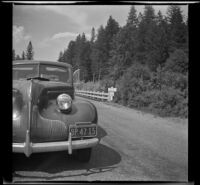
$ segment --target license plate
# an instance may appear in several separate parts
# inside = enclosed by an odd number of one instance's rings
[[[93,137],[97,136],[97,126],[95,125],[91,126],[70,126],[69,129],[70,133],[71,131],[71,136],[72,138],[87,137]]]

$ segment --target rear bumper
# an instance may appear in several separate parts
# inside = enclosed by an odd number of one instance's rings
[[[97,138],[86,139],[82,140],[78,140],[72,141],[70,136],[69,135],[69,140],[67,141],[52,142],[40,143],[31,143],[28,138],[29,137],[25,137],[27,138],[25,143],[14,143],[12,144],[13,152],[18,153],[23,153],[28,157],[33,153],[47,152],[60,151],[68,150],[68,153],[71,154],[73,149],[80,149],[93,147],[99,143],[99,139]],[[27,135],[29,134],[28,132]]]

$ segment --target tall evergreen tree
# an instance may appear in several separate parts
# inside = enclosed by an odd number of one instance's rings
[[[91,51],[90,42],[88,41],[87,40],[84,33],[82,35],[82,51],[80,56],[82,61],[81,64],[82,71],[84,76],[84,79],[86,82],[92,79],[91,63],[91,59],[90,55]]]
[[[119,25],[117,21],[110,16],[107,22],[107,25],[105,27],[105,36],[107,39],[105,40],[109,43],[106,43],[108,47],[108,48],[106,49],[110,49],[109,46],[110,47],[109,45],[111,44],[113,36],[118,33],[119,29]]]
[[[91,63],[90,52],[91,54],[91,46],[89,41],[86,41],[84,45],[83,51],[81,56],[82,62],[81,64],[82,70],[84,73],[84,79],[86,82],[92,80],[92,76]]]
[[[76,40],[74,41],[70,41],[70,42],[67,49],[62,53],[60,53],[60,57],[62,62],[64,62],[68,63],[72,65],[74,72],[76,69],[80,69],[80,79],[86,81],[91,80],[91,61],[90,54],[91,52],[90,47],[90,43],[86,38],[85,33],[82,33],[82,35],[79,34],[76,38]]]
[[[92,64],[91,69],[92,67],[92,72],[95,77],[95,79],[100,80],[101,78],[102,73],[103,63],[105,63],[106,58],[105,54],[106,46],[106,36],[104,27],[101,25],[98,30],[97,38],[93,46],[92,52],[91,54]]]
[[[163,16],[160,10],[159,9],[157,16],[157,23],[158,25],[162,25],[163,21]]]
[[[140,18],[138,30],[137,39],[137,53],[136,60],[143,64],[145,64],[149,62],[150,56],[149,56],[154,46],[154,41],[156,37],[155,30],[156,23],[155,20],[155,15],[153,7],[150,5],[146,5],[144,9],[144,13],[142,15],[141,13],[139,18]],[[153,56],[152,54],[151,56]]]
[[[109,74],[109,68],[111,64],[109,62],[110,55],[109,55],[112,48],[112,44],[114,36],[119,32],[120,28],[118,22],[110,16],[107,22],[107,25],[105,27],[105,34],[104,38],[105,44],[104,42],[105,48],[103,49],[104,51],[104,60],[102,60],[102,77],[103,77]]]
[[[96,74],[94,67],[94,63],[93,65],[94,61],[92,60],[93,58],[93,52],[95,43],[96,35],[94,27],[93,27],[91,31],[90,47],[90,55],[89,55],[91,63],[90,67],[91,71],[92,79],[93,83],[95,80],[95,72]]]
[[[95,40],[96,36],[94,27],[93,26],[91,33],[91,37],[90,41],[92,44]]]
[[[139,25],[143,19],[143,16],[141,12],[139,12],[138,17],[138,27]]]
[[[112,48],[110,52],[110,56],[109,60],[110,66],[110,78],[114,80],[115,81],[124,74],[124,73],[132,64],[135,56],[136,48],[136,42],[137,28],[133,26],[128,24],[122,28],[116,35],[113,40],[112,44]]]
[[[83,46],[82,42],[82,38],[80,34],[76,37],[75,44],[75,57],[74,58],[75,62],[75,66],[74,66],[76,71],[76,69],[80,69],[81,61],[81,57],[80,57],[82,50],[82,44]]]
[[[109,60],[110,64],[110,78],[116,82],[116,80],[120,78],[132,64],[133,63],[136,52],[136,40],[137,42],[136,36],[137,38],[138,19],[136,13],[135,7],[133,6],[132,5],[127,19],[127,24],[122,28],[119,31],[114,37],[112,44],[112,48],[110,52],[110,56]]]
[[[134,5],[132,5],[129,13],[127,21],[127,25],[131,25],[137,27],[138,25],[138,18],[136,13],[137,13],[136,9],[135,9]]]
[[[143,64],[147,64],[150,69],[154,71],[155,71],[158,66],[159,65],[163,63],[164,63],[168,56],[168,40],[167,23],[160,11],[156,17],[154,9],[151,5],[146,5],[144,9],[144,14],[140,17],[142,18],[140,22],[138,30],[137,43],[137,53],[136,60]]]
[[[59,54],[58,61],[59,62],[63,62],[63,54],[62,50]]]
[[[76,50],[75,45],[75,41],[70,41],[68,45],[68,47],[66,51],[64,52],[63,57],[63,61],[72,65],[74,72],[76,68],[75,64],[76,65],[74,60],[75,54],[75,48]]]
[[[155,11],[152,5],[145,5],[144,10],[144,14],[143,18],[146,24],[151,23],[155,20]]]
[[[25,60],[26,58],[24,50],[22,53],[21,59],[22,57],[22,60]]]
[[[33,60],[34,56],[33,46],[32,45],[31,41],[30,41],[27,47],[26,54],[26,55],[27,60]]]
[[[21,60],[20,56],[17,54],[16,56],[16,60]]]
[[[148,45],[150,46],[148,50],[147,56],[149,59],[148,65],[152,70],[156,71],[156,70],[159,66],[163,66],[169,56],[169,31],[168,27],[167,20],[162,14],[160,10],[158,13],[158,14],[153,16],[154,18],[151,23],[151,31],[150,35],[148,34],[146,35],[149,35],[151,39]]]
[[[183,46],[186,43],[187,39],[187,29],[186,25],[183,20],[183,17],[182,12],[180,6],[176,5],[170,5],[167,10],[168,19],[169,23],[170,34],[171,40],[172,43],[171,43],[174,48],[179,48]]]

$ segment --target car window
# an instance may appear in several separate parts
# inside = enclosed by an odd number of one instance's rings
[[[71,70],[69,67],[65,67],[53,65],[41,64],[17,64],[13,66],[13,79],[16,80],[25,79],[33,77],[40,77],[50,79],[48,80],[53,81],[69,83],[72,81],[71,76]]]
[[[26,79],[30,77],[35,76],[38,74],[38,65],[34,64],[17,64],[19,65],[14,65],[13,68],[13,79],[17,80],[22,79]]]
[[[70,68],[66,67],[50,65],[40,65],[40,76],[46,78],[50,79],[52,81],[59,81],[63,82],[67,83],[65,82],[69,82],[71,81]]]

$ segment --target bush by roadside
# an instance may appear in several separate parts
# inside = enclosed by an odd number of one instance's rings
[[[148,68],[144,68],[140,65],[137,64],[132,66],[117,82],[118,91],[115,96],[114,99],[115,102],[123,104],[123,105],[135,108],[144,108],[158,114],[162,116],[173,116],[184,117],[184,118],[188,117],[188,81],[187,74],[178,73],[166,71],[160,68],[155,72],[151,72]]]
[[[166,71],[160,68],[155,72],[151,72],[149,69],[138,64],[136,64],[129,68],[123,76],[116,81],[117,91],[114,96],[114,102],[130,107],[140,109],[144,109],[157,114],[161,116],[172,116],[186,118],[188,117],[188,81],[187,74]],[[114,83],[110,78],[95,83],[91,82],[83,83],[83,82],[76,87],[78,89],[94,91],[107,92],[108,87],[112,87]]]

